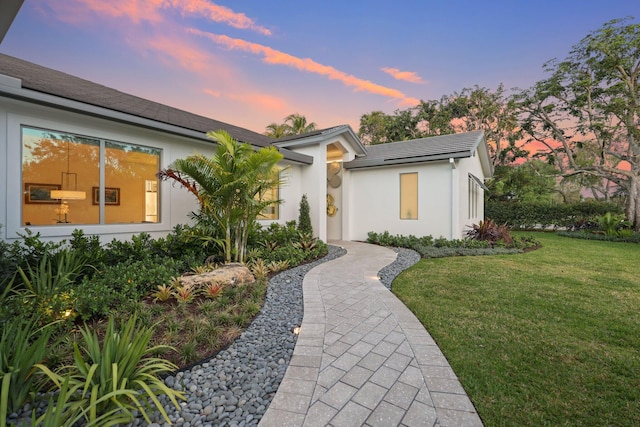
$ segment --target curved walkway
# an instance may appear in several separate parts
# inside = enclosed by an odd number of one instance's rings
[[[395,260],[396,254],[387,248],[357,242],[331,242],[346,248],[345,256],[318,266],[307,273],[303,282],[304,316],[291,362],[272,402],[260,423],[262,427],[283,426],[482,426],[482,422],[449,364],[431,337],[417,319],[378,279],[377,272]]]

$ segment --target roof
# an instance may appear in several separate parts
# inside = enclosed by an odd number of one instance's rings
[[[349,141],[354,149],[361,155],[366,154],[367,150],[359,139],[357,135],[349,125],[341,125],[313,131],[298,135],[288,136],[276,139],[273,144],[279,147],[299,147],[312,144],[342,135]]]
[[[205,135],[207,131],[226,130],[234,139],[259,147],[266,147],[272,145],[273,139],[259,133],[132,95],[71,75],[0,53],[0,73],[20,80],[20,86],[14,89],[0,84],[0,95],[106,118],[189,137],[194,137],[211,142]],[[310,157],[285,149],[280,149],[285,158],[294,161],[310,164],[314,160]],[[40,94],[52,96],[37,96]],[[109,114],[115,112],[124,114]],[[99,108],[86,108],[91,106]]]
[[[359,157],[349,162],[345,162],[344,167],[350,169],[412,163],[471,157],[479,146],[484,145],[486,150],[483,130],[470,132],[446,135],[368,146],[366,156]]]

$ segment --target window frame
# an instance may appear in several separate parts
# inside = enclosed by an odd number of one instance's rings
[[[22,200],[24,196],[22,185],[22,127],[54,131],[59,128],[63,130],[57,132],[77,135],[92,139],[116,141],[127,141],[126,144],[137,145],[160,150],[158,167],[162,168],[166,163],[165,159],[170,157],[170,144],[166,141],[159,141],[137,130],[130,132],[120,125],[110,122],[78,115],[68,117],[63,113],[57,111],[49,114],[47,118],[8,111],[6,115],[7,142],[6,146],[7,160],[6,178],[17,177],[17,179],[7,179],[5,198],[0,201],[0,208],[6,208],[6,222],[3,232],[7,239],[15,239],[34,226],[42,238],[68,238],[74,230],[80,228],[87,234],[121,236],[143,233],[166,232],[171,230],[171,207],[169,194],[170,189],[161,181],[158,187],[160,192],[158,205],[161,215],[159,222],[153,223],[103,224],[57,224],[33,226],[24,225],[22,221]],[[101,186],[104,186],[104,177],[101,173]]]

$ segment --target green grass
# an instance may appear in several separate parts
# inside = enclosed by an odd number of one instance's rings
[[[635,426],[640,425],[640,246],[635,244],[577,240],[544,233],[533,233],[544,247],[526,254],[434,259],[424,259],[398,277],[393,284],[394,293],[414,312],[442,349],[487,426]]]

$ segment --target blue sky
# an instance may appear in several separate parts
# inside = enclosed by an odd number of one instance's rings
[[[553,58],[564,58],[573,45],[611,19],[633,15],[640,19],[640,4],[637,0],[443,1],[250,1],[166,0],[26,0],[0,47],[1,52],[97,82],[132,94],[261,132],[272,122],[281,122],[286,115],[298,112],[323,128],[346,123],[357,129],[361,115],[378,109],[387,113],[413,105],[419,100],[435,99],[474,85],[495,89],[501,83],[508,88],[527,88],[543,77],[542,64]]]

